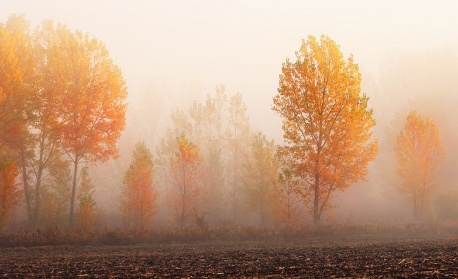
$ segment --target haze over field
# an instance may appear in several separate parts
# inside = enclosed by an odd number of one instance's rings
[[[277,93],[282,64],[288,58],[295,60],[294,54],[308,35],[320,36],[325,33],[338,44],[345,58],[352,54],[362,73],[362,91],[366,93],[376,121],[374,136],[379,142],[379,155],[369,166],[369,174],[365,181],[358,183],[344,192],[338,192],[333,204],[339,207],[332,211],[340,221],[370,221],[376,220],[393,222],[411,218],[409,201],[396,190],[397,178],[394,165],[394,143],[409,111],[415,110],[430,117],[437,123],[445,149],[444,165],[437,175],[438,194],[458,188],[458,158],[458,131],[456,107],[458,103],[458,2],[450,0],[438,1],[256,1],[50,1],[12,1],[0,0],[0,22],[6,22],[10,14],[24,14],[34,29],[46,18],[66,25],[72,30],[78,29],[102,41],[106,46],[114,63],[120,67],[128,87],[126,128],[118,144],[121,158],[103,164],[92,171],[97,201],[109,214],[118,212],[117,199],[119,195],[124,171],[128,168],[135,143],[143,139],[156,157],[155,150],[170,123],[172,110],[178,108],[187,110],[194,101],[204,102],[208,93],[213,94],[217,85],[224,84],[227,95],[242,93],[252,128],[262,132],[277,144],[281,144],[283,135],[281,118],[272,111],[273,98]]]

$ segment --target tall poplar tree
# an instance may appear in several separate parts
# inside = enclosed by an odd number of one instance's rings
[[[308,199],[311,203],[314,223],[318,224],[325,209],[330,206],[329,202],[335,190],[343,190],[367,175],[367,163],[375,158],[377,151],[377,142],[371,139],[372,129],[375,125],[375,121],[372,116],[372,110],[368,108],[368,97],[360,92],[361,78],[358,65],[354,63],[352,56],[345,60],[337,44],[327,36],[322,36],[319,41],[313,36],[309,36],[307,41],[303,41],[300,49],[296,54],[296,62],[288,60],[283,64],[279,82],[278,94],[273,99],[274,103],[273,110],[280,114],[283,119],[283,127],[285,144],[279,148],[279,153],[283,154],[284,162],[296,177],[300,178],[300,192],[303,198]]]
[[[443,159],[443,148],[439,132],[435,124],[429,117],[425,117],[412,110],[407,117],[405,125],[398,136],[396,141],[395,152],[397,164],[397,172],[402,181],[398,186],[399,190],[409,195],[412,200],[415,219],[421,219],[424,213],[425,207],[428,201],[428,196],[434,181],[434,175],[437,171]]]
[[[153,185],[153,164],[151,151],[146,146],[143,141],[136,144],[132,154],[132,161],[128,169],[125,173],[121,198],[121,214],[123,215],[125,222],[125,226],[129,228],[145,229],[156,213],[156,202],[158,194]]]
[[[56,42],[49,49],[48,67],[54,69],[52,79],[59,98],[59,104],[56,108],[59,115],[58,127],[62,146],[65,152],[73,163],[73,179],[70,204],[69,221],[69,227],[74,226],[75,204],[79,163],[84,162],[103,162],[118,155],[116,144],[125,126],[125,120],[127,89],[120,70],[112,61],[104,44],[98,40],[78,31],[72,32],[66,26],[58,24],[55,28],[56,35]]]

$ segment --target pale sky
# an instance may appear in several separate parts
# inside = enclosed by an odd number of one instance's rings
[[[37,26],[44,18],[65,24],[70,28],[86,32],[105,43],[115,63],[120,66],[129,88],[129,102],[138,102],[139,91],[150,83],[161,83],[164,96],[172,103],[187,97],[188,87],[192,87],[202,96],[213,93],[216,85],[225,84],[228,95],[238,92],[243,93],[253,126],[278,139],[277,135],[281,128],[281,123],[271,109],[272,99],[276,93],[281,66],[287,57],[294,58],[294,52],[300,48],[301,40],[311,35],[327,34],[340,45],[345,56],[352,53],[363,74],[363,78],[370,76],[377,79],[380,62],[390,53],[409,50],[420,51],[458,44],[458,1],[445,0],[435,1],[217,1],[114,1],[74,0],[70,1],[56,0],[0,0],[0,21],[5,22],[11,13],[25,14],[33,26]]]

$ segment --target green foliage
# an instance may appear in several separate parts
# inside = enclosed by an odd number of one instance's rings
[[[260,216],[261,225],[266,225],[273,215],[274,214],[278,197],[275,196],[274,182],[278,176],[278,162],[275,156],[275,145],[273,140],[269,141],[263,133],[259,133],[253,137],[251,152],[245,162],[246,173],[244,179],[244,191],[246,195],[247,203],[249,209],[254,210]]]

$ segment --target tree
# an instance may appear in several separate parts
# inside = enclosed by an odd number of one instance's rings
[[[154,179],[161,179],[161,185],[172,185],[169,169],[171,164],[170,160],[174,156],[177,145],[176,139],[184,133],[189,141],[193,142],[198,148],[203,161],[202,174],[203,184],[207,186],[210,193],[209,200],[209,207],[213,208],[209,220],[215,222],[230,218],[235,221],[241,202],[244,170],[242,166],[246,155],[249,151],[251,142],[250,126],[241,94],[235,94],[230,98],[226,95],[224,86],[218,85],[214,94],[208,94],[205,102],[194,102],[188,110],[176,109],[172,111],[172,126],[167,128],[166,135],[161,141],[157,149],[157,155],[155,163],[157,174]]]
[[[26,201],[29,214],[29,218],[36,227],[40,218],[42,202],[42,190],[43,182],[49,174],[48,170],[53,161],[59,159],[60,155],[58,143],[60,136],[58,128],[58,121],[59,115],[56,107],[60,106],[59,99],[58,88],[54,82],[55,68],[50,66],[48,62],[52,59],[53,54],[51,51],[56,43],[57,35],[50,21],[45,21],[40,27],[36,29],[33,39],[34,59],[33,64],[35,69],[34,73],[26,75],[26,81],[34,85],[27,88],[30,93],[28,97],[28,120],[27,122],[30,132],[27,139],[20,144],[17,149],[21,160],[21,165]],[[33,173],[33,178],[29,176],[29,172]],[[31,197],[34,197],[33,202]]]
[[[153,187],[153,167],[151,151],[147,148],[144,142],[138,142],[132,154],[132,161],[124,177],[121,201],[121,213],[125,220],[126,227],[134,227],[138,229],[145,229],[156,213],[156,202],[158,194]]]
[[[5,25],[0,24],[0,66],[0,108],[0,147],[7,147],[18,151],[21,170],[23,170],[24,192],[28,216],[32,219],[31,192],[28,186],[27,181],[25,160],[27,151],[27,134],[26,123],[28,119],[29,107],[28,97],[34,84],[34,63],[32,48],[32,42],[29,30],[29,24],[23,16],[11,15]]]
[[[367,163],[375,158],[377,151],[377,141],[371,141],[372,129],[375,125],[375,121],[372,117],[372,110],[367,108],[368,97],[360,92],[361,76],[352,56],[345,60],[337,44],[327,36],[322,36],[319,42],[314,36],[309,36],[307,41],[303,41],[300,49],[296,54],[297,62],[291,62],[288,58],[283,65],[280,77],[278,93],[273,100],[274,104],[273,108],[283,119],[283,125],[285,145],[279,147],[279,153],[285,158],[284,163],[300,181],[301,186],[300,191],[302,197],[309,200],[313,207],[313,219],[315,224],[319,224],[323,211],[330,206],[329,200],[335,190],[343,190],[367,175]]]
[[[207,172],[209,172],[207,185],[211,185],[211,192],[212,212],[215,212],[216,218],[222,218],[224,213],[224,191],[225,179],[223,175],[224,165],[223,141],[224,139],[224,118],[227,108],[227,96],[225,92],[225,87],[219,84],[216,88],[216,93],[213,97],[207,96],[205,115],[206,119],[211,120],[209,124],[210,128],[206,135],[208,135],[210,144],[207,145],[208,149]]]
[[[170,189],[169,206],[172,210],[175,216],[175,219],[179,227],[184,227],[189,221],[193,215],[201,214],[208,194],[207,188],[202,184],[202,174],[203,160],[200,155],[200,152],[197,146],[187,139],[183,133],[177,140],[177,150],[172,158],[170,171],[172,180],[172,189]]]
[[[226,138],[229,156],[227,169],[228,175],[227,196],[229,212],[234,221],[238,220],[241,198],[241,194],[243,171],[242,164],[250,145],[250,126],[246,106],[243,101],[241,93],[237,93],[231,97],[229,101],[228,118],[228,124]]]
[[[190,115],[193,122],[193,132],[196,144],[201,152],[203,160],[203,178],[205,185],[208,185],[210,189],[210,199],[209,203],[212,210],[212,214],[213,220],[221,220],[224,213],[224,196],[223,187],[224,183],[223,170],[223,131],[224,119],[227,103],[227,97],[225,93],[225,87],[222,85],[217,85],[215,95],[208,94],[204,104],[200,104],[194,103],[190,110]]]
[[[19,189],[19,186],[16,180],[19,173],[15,163],[11,161],[3,158],[0,162],[0,231],[7,227],[9,223],[9,216],[12,208],[19,203],[22,193]]]
[[[443,158],[443,147],[441,141],[440,134],[434,122],[428,117],[425,117],[412,110],[406,118],[406,124],[398,136],[396,141],[395,152],[397,164],[397,172],[401,180],[399,187],[400,191],[408,194],[411,198],[413,203],[415,219],[422,218],[429,194],[433,185],[433,178]]]
[[[246,171],[244,182],[244,191],[247,197],[247,205],[258,214],[262,225],[266,225],[267,221],[273,216],[275,211],[277,198],[274,191],[274,183],[278,176],[278,162],[275,156],[275,146],[273,140],[271,141],[267,140],[266,136],[261,133],[259,133],[253,137],[251,153],[247,160],[245,165]]]
[[[94,225],[95,221],[95,216],[96,204],[93,198],[94,190],[94,185],[91,180],[89,173],[89,168],[86,166],[81,169],[81,181],[77,197],[78,197],[77,218],[78,223],[84,230],[90,229]]]
[[[275,194],[277,198],[276,219],[282,224],[288,227],[292,227],[298,225],[299,218],[302,208],[303,202],[298,194],[298,189],[299,187],[298,180],[293,177],[292,173],[289,169],[283,168],[275,184]]]
[[[68,222],[68,216],[70,205],[70,200],[72,180],[71,162],[64,155],[51,162],[47,168],[47,173],[46,177],[43,177],[43,182],[40,199],[42,200],[41,213],[37,222],[40,224],[47,226],[55,226],[64,227]]]
[[[73,227],[78,173],[78,167],[81,162],[102,162],[117,156],[116,143],[125,125],[125,119],[127,90],[120,69],[114,65],[104,44],[97,40],[79,31],[72,32],[63,25],[55,26],[56,41],[46,49],[49,53],[47,65],[52,71],[51,80],[59,98],[59,104],[55,109],[59,116],[58,129],[60,133],[62,147],[73,163],[73,178],[70,204],[69,221],[69,226]]]

